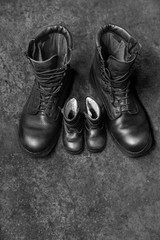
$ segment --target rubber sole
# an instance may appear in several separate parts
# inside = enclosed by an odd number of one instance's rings
[[[106,145],[106,143],[102,148],[98,149],[92,149],[87,146],[87,150],[91,153],[95,153],[93,154],[98,153],[99,153],[103,151],[105,149]]]
[[[82,153],[84,149],[82,149],[78,151],[71,151],[69,150],[65,147],[64,147],[67,153],[71,154],[72,155],[78,155]]]
[[[151,149],[153,142],[151,134],[147,143],[142,150],[138,152],[134,152],[128,151],[121,146],[117,141],[112,134],[110,130],[109,131],[109,132],[118,148],[127,156],[132,158],[136,158],[146,155]],[[104,100],[102,96],[102,94],[100,94],[100,90],[97,85],[94,77],[93,71],[93,67],[92,65],[90,72],[90,82],[91,84],[98,93],[98,95],[102,102],[105,107],[105,105]]]
[[[106,145],[104,146],[103,147],[103,148],[96,150],[94,149],[90,149],[90,148],[86,146],[87,150],[91,153],[99,153],[103,151],[105,149]],[[84,148],[78,151],[77,152],[68,150],[66,147],[64,147],[67,153],[74,155],[77,155],[82,153],[84,149]]]

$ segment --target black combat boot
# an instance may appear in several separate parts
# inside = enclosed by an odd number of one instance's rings
[[[61,127],[61,122],[62,118],[61,109],[63,107],[64,103],[68,96],[71,86],[72,80],[69,65],[71,57],[72,41],[71,35],[67,29],[61,26],[49,26],[41,31],[35,38],[30,41],[28,49],[26,53],[28,59],[33,69],[35,76],[35,82],[30,95],[21,115],[19,127],[19,137],[20,143],[27,152],[34,156],[41,157],[49,154],[56,145]]]
[[[63,144],[67,152],[71,153],[72,154],[80,154],[83,150],[84,146],[83,127],[83,117],[80,111],[79,110],[78,102],[77,102],[76,98],[70,98],[66,103],[63,109],[62,108],[63,118]]]
[[[91,152],[95,153],[100,152],[105,148],[106,142],[106,132],[105,128],[104,119],[102,112],[99,105],[98,104],[93,98],[89,97],[87,97],[85,103],[86,108],[85,117],[86,117],[85,124],[85,133],[86,143],[87,149]]]
[[[134,63],[138,53],[139,53],[141,46],[127,31],[117,26],[111,24],[104,27],[98,32],[96,40],[96,51],[91,70],[91,82],[94,86],[106,110],[108,116],[107,123],[110,132],[113,138],[120,149],[130,157],[138,157],[143,155],[148,152],[152,144],[152,135],[147,116],[131,82],[131,68]],[[133,80],[132,84],[134,84]]]

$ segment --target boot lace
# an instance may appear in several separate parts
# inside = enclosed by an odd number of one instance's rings
[[[50,110],[53,106],[55,102],[57,94],[58,94],[60,90],[63,83],[62,84],[62,79],[66,74],[66,68],[61,68],[63,69],[58,69],[41,72],[35,72],[36,78],[36,86],[40,93],[40,98],[39,111],[41,112],[45,112],[46,110]]]
[[[106,90],[110,96],[111,102],[113,106],[117,108],[117,112],[128,111],[129,109],[130,102],[129,101],[129,95],[130,91],[129,84],[127,84],[127,80],[130,75],[130,72],[128,73],[123,77],[117,80],[112,80],[109,73],[108,69],[105,68],[104,63],[105,62],[101,62],[101,71],[102,77],[105,87]]]

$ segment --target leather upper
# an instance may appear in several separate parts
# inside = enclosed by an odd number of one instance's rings
[[[66,150],[67,151],[72,154],[77,154],[81,153],[84,147],[83,127],[83,117],[79,110],[79,108],[78,103],[76,98],[70,98],[65,104],[63,110],[62,108],[63,118],[63,143]]]
[[[99,152],[103,150],[105,146],[106,142],[106,133],[104,121],[101,109],[97,102],[92,98],[91,97],[87,97],[86,100],[85,125],[86,144],[89,151],[94,152]]]
[[[72,81],[69,67],[68,66],[71,57],[72,39],[68,30],[61,26],[50,26],[38,34],[36,38],[31,40],[28,47],[27,56],[32,66],[35,77],[35,82],[30,95],[25,105],[20,119],[19,130],[19,137],[21,144],[25,150],[35,156],[46,155],[50,152],[52,148],[56,145],[61,127],[61,123],[62,117],[60,109],[62,108],[65,101],[68,96],[71,86]]]
[[[60,127],[61,127],[60,120],[60,118],[58,122],[56,121],[52,122],[47,119],[46,115],[39,114],[35,115],[30,115],[28,114],[23,116],[21,119],[20,126],[20,139],[25,149],[26,149],[30,152],[39,153],[44,151],[50,147],[52,146],[53,142],[57,139],[57,135]]]
[[[107,113],[107,124],[112,136],[119,147],[131,156],[138,156],[146,152],[150,148],[152,140],[152,135],[148,119],[145,111],[139,99],[133,86],[134,78],[131,82],[132,67],[141,47],[139,43],[125,30],[117,26],[111,24],[104,27],[98,32],[96,40],[96,51],[92,66],[92,71],[91,80],[99,95],[103,103]]]
[[[148,145],[148,143],[152,137],[150,128],[148,120],[145,114],[144,115],[144,111],[139,105],[139,112],[136,114],[132,115],[127,112],[125,112],[118,118],[114,120],[110,121],[108,121],[108,126],[112,135],[113,136],[115,141],[126,151],[135,153],[140,152]]]

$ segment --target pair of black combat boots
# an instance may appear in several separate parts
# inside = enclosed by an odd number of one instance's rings
[[[139,52],[141,47],[137,40],[130,35],[127,31],[118,26],[110,24],[101,28],[96,37],[96,47],[95,54],[91,68],[90,75],[90,81],[103,105],[107,115],[103,119],[113,138],[118,147],[129,157],[138,157],[144,155],[150,150],[153,140],[150,125],[145,111],[133,87],[135,79],[132,79],[131,69]],[[24,108],[20,119],[19,130],[19,137],[21,146],[29,153],[34,156],[41,157],[49,154],[57,143],[62,123],[63,111],[64,105],[69,95],[73,78],[69,64],[71,59],[72,49],[72,38],[70,33],[64,26],[50,26],[41,31],[35,38],[30,41],[26,55],[33,68],[35,76],[35,82],[29,98]],[[101,126],[97,125],[98,129]]]

